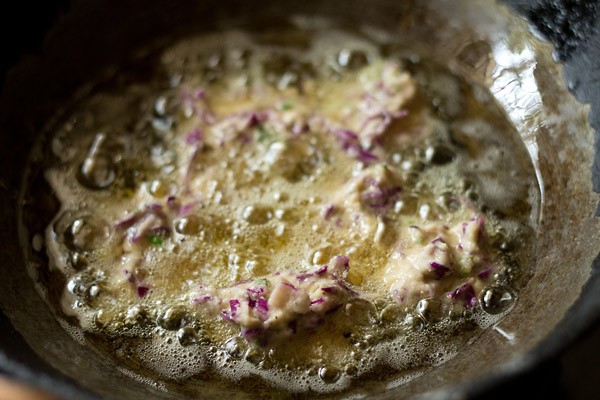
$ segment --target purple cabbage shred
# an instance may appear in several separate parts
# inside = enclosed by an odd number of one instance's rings
[[[335,207],[334,205],[330,205],[326,207],[323,212],[323,217],[325,220],[329,220],[334,213],[335,211]]]
[[[203,137],[203,133],[201,129],[196,128],[186,135],[185,139],[185,143],[189,145],[197,145],[201,142]]]
[[[241,332],[243,336],[247,338],[251,338],[256,336],[261,333],[261,329],[259,328],[253,328],[249,329],[246,329]]]
[[[257,303],[257,301],[255,299],[249,298],[248,300],[248,304],[249,308],[254,309]]]
[[[477,298],[474,289],[471,284],[467,283],[464,284],[448,294],[449,297],[455,300],[459,300],[463,301],[466,308],[474,307],[477,303]]]
[[[430,262],[430,264],[431,269],[432,268],[437,279],[443,278],[449,271],[450,273],[450,269],[445,266],[444,265],[434,261]]]
[[[138,286],[137,289],[137,294],[140,298],[145,296],[148,292],[150,290],[149,287],[143,286]]]
[[[316,275],[321,275],[325,273],[326,271],[327,273],[328,265],[325,265],[323,266],[316,271],[315,272]]]
[[[248,288],[247,291],[248,293],[253,295],[258,296],[262,295],[264,292],[264,288]]]
[[[485,279],[489,277],[489,276],[492,272],[493,268],[492,266],[488,266],[478,273],[478,277],[481,279]]]
[[[221,317],[230,322],[234,323],[234,321],[232,317],[225,311],[222,311],[220,315],[221,315]]]
[[[209,295],[198,298],[194,298],[193,297],[192,302],[198,304],[204,303],[212,299],[212,296],[207,296]]]
[[[263,317],[266,317],[266,315],[269,310],[268,301],[264,298],[262,297],[257,300],[256,308],[255,308],[258,313]]]
[[[308,272],[306,273],[299,274],[295,277],[297,278],[299,282],[301,282],[308,278],[312,277],[315,274],[313,273],[308,273]]]
[[[293,285],[287,282],[282,282],[282,285],[289,287],[294,290],[298,290],[296,289],[298,288]]]
[[[150,203],[146,205],[146,207],[147,209],[153,211],[162,211],[163,206],[161,204],[155,203]]]
[[[382,185],[382,184],[371,178],[365,178],[364,183],[368,185],[368,188],[361,193],[361,197],[366,205],[377,211],[383,212],[394,203],[395,197],[403,190],[398,186],[389,188]]]
[[[341,265],[346,271],[349,267],[349,257],[345,256],[341,256],[337,255],[339,256],[335,256],[332,261],[337,265]]]
[[[313,301],[312,300],[310,304],[312,305],[316,305],[321,304],[325,302],[325,299],[322,297],[321,297],[317,299]]]
[[[378,161],[379,159],[376,155],[369,151],[363,148],[360,144],[359,139],[357,134],[352,131],[344,129],[338,129],[333,132],[335,136],[339,139],[343,149],[346,153],[360,161],[366,164],[370,164]]]
[[[236,316],[237,309],[238,309],[240,305],[240,301],[236,299],[233,299],[229,301],[229,303],[231,312],[231,316],[234,317]]]
[[[178,215],[185,215],[189,213],[194,207],[195,206],[193,203],[189,203],[182,206],[177,212]]]

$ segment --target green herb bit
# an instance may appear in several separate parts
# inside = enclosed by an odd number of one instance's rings
[[[258,141],[261,143],[267,142],[270,143],[274,141],[274,139],[272,133],[267,130],[263,125],[258,125],[256,129],[257,129],[259,134],[258,137]]]
[[[469,255],[462,259],[462,261],[463,261],[460,266],[460,275],[461,277],[465,277],[469,275],[472,271],[472,270],[476,263],[476,259],[473,255]]]
[[[269,280],[265,278],[260,278],[262,279],[257,279],[255,282],[256,284],[261,285],[267,286],[271,284],[270,283]]]
[[[158,247],[162,246],[164,243],[164,236],[158,233],[150,233],[148,236],[148,240],[149,244],[153,246]]]
[[[286,110],[291,110],[293,108],[293,104],[291,102],[287,101],[281,104],[281,109],[285,111]]]

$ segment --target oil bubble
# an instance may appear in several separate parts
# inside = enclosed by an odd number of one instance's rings
[[[377,323],[377,311],[376,307],[374,303],[366,299],[354,298],[347,303],[345,308],[345,312],[349,320],[354,324],[365,326],[372,325]]]
[[[273,215],[271,208],[259,205],[250,205],[245,207],[242,213],[242,218],[251,224],[259,225],[264,224],[270,220]]]
[[[358,371],[358,369],[356,365],[354,364],[346,364],[344,367],[344,371],[347,375],[351,376],[356,375],[356,374]]]
[[[515,296],[510,290],[500,286],[490,286],[482,291],[480,302],[483,310],[487,313],[493,315],[501,313],[511,307],[514,302]]]
[[[255,365],[258,365],[264,358],[264,352],[260,349],[255,346],[250,346],[245,353],[244,358],[251,363]]]
[[[247,342],[243,338],[239,337],[232,337],[225,342],[224,347],[225,352],[231,356],[238,359],[242,357],[247,347]]]
[[[113,162],[111,156],[101,151],[103,144],[106,140],[106,135],[103,133],[98,133],[91,144],[86,157],[80,167],[77,177],[80,183],[87,188],[96,190],[105,189],[111,186],[116,177],[116,167]]]
[[[195,235],[199,233],[205,225],[205,221],[197,215],[187,215],[189,216],[182,217],[174,221],[175,231],[183,235]]]
[[[335,383],[340,377],[340,372],[338,368],[328,365],[326,365],[319,368],[318,374],[322,381],[326,383]]]
[[[404,314],[402,309],[399,305],[395,304],[391,304],[382,309],[380,313],[380,319],[386,323],[390,323],[396,321],[401,318]]]
[[[438,321],[442,318],[442,308],[440,303],[437,299],[428,298],[426,299],[422,299],[417,303],[416,308],[416,312],[421,319],[425,321],[430,323]]]
[[[64,233],[64,238],[65,244],[70,250],[77,251],[88,251],[96,249],[102,245],[109,237],[110,233],[109,225],[103,220],[93,216],[83,216],[76,219],[72,222]]]
[[[190,326],[185,326],[177,331],[176,336],[179,342],[183,346],[189,346],[198,343],[200,338],[198,333],[196,329]]]
[[[352,70],[357,69],[364,66],[368,64],[369,61],[367,55],[363,52],[359,50],[349,49],[342,49],[338,54],[336,58],[337,63],[340,67],[345,68]]]
[[[158,317],[157,322],[162,328],[169,330],[177,330],[181,325],[186,315],[186,311],[184,307],[180,306],[166,307]]]

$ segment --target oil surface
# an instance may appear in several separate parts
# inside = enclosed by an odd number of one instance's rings
[[[80,339],[108,354],[119,365],[144,377],[168,382],[215,379],[262,387],[264,383],[287,392],[329,392],[343,390],[385,370],[391,379],[408,379],[415,371],[447,361],[472,338],[510,311],[525,274],[537,215],[535,174],[525,149],[504,115],[486,91],[411,49],[387,50],[388,46],[337,30],[290,30],[271,35],[230,32],[187,39],[144,59],[151,71],[124,70],[88,91],[49,131],[47,158],[31,166],[31,177],[42,173],[58,199],[58,211],[40,204],[38,214],[54,214],[43,235],[36,235],[32,249],[48,256],[47,272],[31,271],[45,297]],[[24,183],[28,205],[36,206],[34,178]]]

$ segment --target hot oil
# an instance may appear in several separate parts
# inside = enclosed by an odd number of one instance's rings
[[[406,48],[382,57],[382,45],[341,31],[291,32],[278,32],[276,41],[239,32],[188,39],[144,61],[156,64],[153,74],[142,81],[122,72],[84,97],[50,136],[52,153],[31,171],[43,171],[62,206],[45,232],[51,274],[41,285],[61,292],[50,299],[59,314],[76,321],[73,328],[83,331],[88,344],[109,355],[118,365],[154,380],[169,383],[212,380],[242,382],[249,387],[268,385],[287,392],[335,392],[380,375],[403,381],[427,368],[444,362],[511,309],[526,271],[537,219],[535,175],[525,149],[503,112],[483,90],[431,59]],[[331,120],[342,121],[361,69],[394,58],[411,74],[419,90],[407,106],[408,116],[393,123],[383,140],[378,167],[362,165],[343,153],[337,140],[324,132],[295,138],[279,151],[291,153],[265,168],[255,162],[282,140],[279,130],[252,128],[233,144],[208,138],[200,145],[189,146],[199,122],[188,114],[202,113],[204,95],[210,100],[211,112],[221,115],[271,107],[284,118],[287,111],[308,112],[315,109]],[[223,289],[243,280],[289,270],[301,272],[323,264],[339,253],[350,257],[349,284],[366,296],[353,299],[328,317],[318,329],[268,343],[253,343],[240,336],[237,327],[190,303],[190,292],[200,285]],[[444,307],[439,299],[425,299],[417,304],[397,303],[382,286],[383,269],[407,227],[439,220],[451,225],[468,218],[475,209],[485,215],[490,251],[499,266],[482,290],[477,308]],[[393,169],[402,179],[402,204],[385,215],[384,239],[373,239],[382,217],[369,217],[363,225],[336,209],[324,217],[331,203],[342,204],[350,194],[337,190],[369,168]],[[142,212],[150,204],[166,208],[168,196],[197,200],[192,212],[174,216],[168,236],[148,236],[123,251],[123,221]],[[305,152],[293,169],[294,150]],[[302,46],[287,46],[299,40]]]

